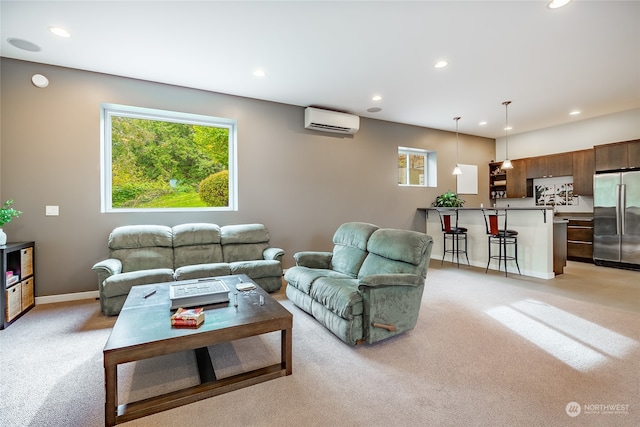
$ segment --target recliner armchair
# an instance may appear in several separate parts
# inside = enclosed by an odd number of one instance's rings
[[[288,269],[285,274],[287,297],[297,306],[308,313],[348,344],[373,343],[415,328],[417,322],[433,240],[430,236],[415,231],[394,229],[382,229],[372,224],[357,222],[342,224],[333,236],[334,247],[332,252],[305,251],[294,254],[296,266]]]

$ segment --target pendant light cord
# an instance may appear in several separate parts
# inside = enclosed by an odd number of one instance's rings
[[[508,150],[508,105],[512,102],[510,101],[506,101],[501,104],[505,105],[505,135],[506,157],[507,161],[509,159]]]
[[[456,122],[456,166],[460,165],[459,164],[459,154],[458,127],[458,121],[462,118],[460,117],[454,117],[454,119]]]

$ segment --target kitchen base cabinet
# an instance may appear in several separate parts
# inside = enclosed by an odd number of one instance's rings
[[[570,218],[567,227],[567,259],[574,261],[593,263],[593,219],[576,219]]]

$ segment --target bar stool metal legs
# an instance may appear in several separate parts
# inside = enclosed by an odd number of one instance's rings
[[[518,262],[518,252],[517,235],[488,235],[488,260],[485,272],[487,272],[492,259],[498,259],[498,271],[500,271],[502,262],[504,262],[505,275],[506,277],[508,272],[507,265],[507,261],[515,261],[516,266],[519,274],[521,274]],[[494,255],[492,248],[497,245],[498,247],[498,255]],[[513,246],[513,255],[508,255],[508,247]]]
[[[521,274],[518,262],[518,232],[507,228],[507,209],[493,208],[495,209],[483,209],[488,240],[488,260],[485,272],[487,272],[492,259],[498,259],[498,271],[500,271],[502,262],[504,261],[505,275],[506,277],[508,272],[507,262],[514,260],[519,274]],[[496,244],[498,247],[498,255],[494,255],[492,249]],[[508,255],[508,247],[513,247],[513,255]],[[498,223],[502,220],[502,224]]]
[[[451,253],[451,262],[454,263],[454,256],[455,258],[459,269],[460,263],[460,254],[463,253],[467,260],[467,264],[470,265],[470,264],[467,252],[467,232],[443,232],[443,239],[444,243],[443,254],[441,265],[444,261],[445,257],[447,253]],[[451,249],[447,249],[447,241],[451,241]],[[461,241],[463,245],[463,248],[460,247]]]
[[[451,262],[454,263],[454,257],[456,257],[458,269],[460,265],[460,254],[463,253],[467,260],[467,264],[470,265],[470,264],[467,252],[467,228],[462,227],[458,227],[458,214],[457,209],[452,209],[443,208],[439,209],[436,209],[440,218],[443,234],[443,255],[441,263],[442,265],[447,253],[451,253]],[[446,243],[451,240],[451,248],[447,249],[448,245]],[[455,216],[455,222],[452,221],[452,216]],[[461,241],[463,244],[463,248],[461,248]]]

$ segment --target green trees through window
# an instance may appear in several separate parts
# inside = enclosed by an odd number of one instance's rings
[[[103,197],[106,210],[137,209],[234,208],[234,172],[235,122],[224,119],[123,106],[103,105],[103,122],[104,130],[103,151],[104,159],[103,172],[105,184]]]
[[[436,153],[428,150],[403,147],[398,147],[398,185],[405,186],[435,186],[436,176],[437,172],[436,167]]]

